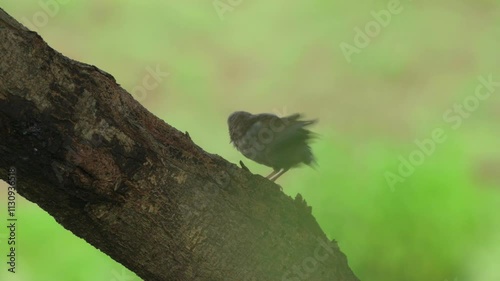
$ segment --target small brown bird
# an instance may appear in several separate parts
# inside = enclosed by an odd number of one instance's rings
[[[301,117],[300,113],[281,118],[272,114],[258,114],[254,115],[250,113],[242,111],[238,111],[231,114],[228,119],[229,132],[231,141],[238,150],[246,157],[256,162],[273,168],[273,172],[265,178],[274,181],[291,168],[303,163],[312,166],[315,162],[309,143],[314,133],[304,128],[316,122],[316,120],[299,120]]]

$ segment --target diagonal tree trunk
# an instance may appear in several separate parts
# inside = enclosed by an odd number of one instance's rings
[[[148,112],[117,84],[112,76],[92,66],[69,59],[49,47],[39,35],[28,30],[0,9],[0,178],[7,180],[12,166],[17,174],[17,192],[49,213],[64,227],[110,256],[146,280],[325,280],[357,281],[335,241],[329,242],[300,195],[294,200],[282,193],[278,185],[237,167],[217,155],[209,154],[192,142],[188,134],[180,132]]]

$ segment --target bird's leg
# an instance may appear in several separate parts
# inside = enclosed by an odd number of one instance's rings
[[[265,177],[268,179],[269,179],[274,176],[274,175],[280,171],[281,170],[273,170],[273,172],[267,176]]]
[[[273,182],[290,169],[282,169],[278,174],[277,172],[274,176],[273,174],[273,177],[269,178],[269,180],[273,181]]]

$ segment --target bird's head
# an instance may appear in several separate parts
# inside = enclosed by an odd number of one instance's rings
[[[238,111],[234,112],[229,116],[227,121],[230,133],[232,136],[238,132],[238,127],[245,123],[245,121],[249,119],[252,115],[253,114],[243,111]],[[233,140],[232,137],[230,143],[234,141]]]

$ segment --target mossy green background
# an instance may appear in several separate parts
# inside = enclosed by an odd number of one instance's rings
[[[277,181],[290,196],[300,193],[312,207],[313,214],[330,238],[336,239],[355,273],[363,281],[424,281],[464,280],[485,281],[500,280],[500,144],[499,140],[500,86],[454,130],[443,118],[443,113],[473,94],[479,84],[478,77],[492,75],[494,81],[500,81],[500,3],[494,0],[430,1],[401,1],[402,13],[392,15],[390,22],[348,61],[339,47],[342,42],[354,45],[355,30],[374,20],[372,13],[385,9],[390,1],[263,1],[218,1],[237,4],[220,16],[211,1],[54,1],[2,1],[0,6],[19,21],[36,30],[50,46],[72,59],[92,64],[112,74],[123,88],[131,92],[143,83],[149,68],[157,68],[170,74],[144,96],[136,96],[150,111],[181,131],[188,131],[193,140],[208,152],[218,154],[234,163],[244,159],[229,143],[226,118],[232,111],[273,112],[280,115],[298,112],[321,121],[313,129],[322,136],[312,145],[320,166],[315,170],[306,167],[290,171]],[[18,273],[10,275],[2,261],[0,280],[98,280],[111,281],[140,280],[136,276],[60,226],[49,215],[32,203],[18,199]],[[428,139],[436,128],[441,128],[447,136],[411,175],[392,187],[386,181],[385,172],[397,172],[400,156],[406,158],[417,149],[414,141]],[[270,169],[244,160],[254,173],[267,174]],[[36,26],[36,16],[50,8],[46,23]],[[6,249],[4,228],[0,231],[1,249]]]

